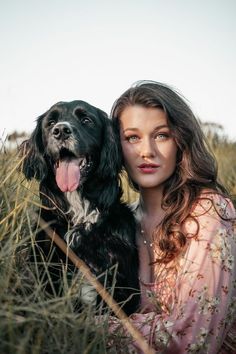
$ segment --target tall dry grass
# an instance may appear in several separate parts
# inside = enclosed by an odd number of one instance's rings
[[[7,152],[2,149],[0,156],[0,353],[7,354],[30,354],[63,353],[67,354],[84,353],[105,353],[108,336],[106,319],[100,324],[94,324],[94,310],[89,306],[78,313],[74,310],[77,297],[78,281],[76,286],[73,278],[69,280],[66,275],[66,268],[64,269],[63,284],[63,292],[62,296],[51,295],[45,292],[44,274],[47,270],[47,264],[45,263],[44,271],[38,269],[37,263],[30,263],[28,258],[29,248],[33,243],[35,235],[32,213],[40,203],[37,193],[37,184],[33,183],[27,183],[18,171],[19,160],[16,154],[12,152]],[[101,310],[97,309],[98,316]]]
[[[106,345],[110,338],[107,328],[107,322],[105,318],[101,324],[94,322],[94,311],[90,308],[83,309],[80,313],[73,311],[77,296],[74,277],[69,281],[66,275],[66,268],[63,269],[64,273],[62,286],[63,290],[62,296],[53,296],[45,292],[44,275],[39,269],[37,263],[29,264],[28,259],[28,252],[34,241],[35,236],[34,225],[32,218],[33,212],[40,204],[36,182],[26,182],[19,170],[19,158],[15,152],[9,151],[2,145],[0,149],[0,353],[7,354],[58,354],[103,353],[107,352]],[[219,175],[222,182],[232,194],[236,194],[236,143],[230,141],[226,138],[212,133],[207,135],[209,143],[217,159],[219,167]],[[139,195],[130,189],[124,176],[122,182],[124,193],[124,200],[133,202]],[[47,263],[43,270],[47,273]]]

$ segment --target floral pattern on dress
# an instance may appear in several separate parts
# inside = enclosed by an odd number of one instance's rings
[[[133,323],[150,343],[157,353],[170,354],[194,353],[207,354],[221,353],[221,347],[236,317],[236,266],[235,262],[236,248],[236,234],[235,223],[236,213],[231,201],[218,194],[209,193],[201,196],[192,211],[193,217],[198,221],[199,227],[197,235],[188,239],[187,247],[175,265],[167,267],[156,265],[154,270],[155,278],[155,283],[149,284],[141,284],[142,291],[147,293],[145,300],[145,310],[130,316]],[[189,235],[195,235],[196,222],[190,219],[186,224],[186,230]],[[136,343],[132,343],[130,348],[136,348],[136,353],[141,353]],[[111,330],[115,323],[120,321],[111,317]],[[150,302],[149,310],[147,310],[147,297]]]

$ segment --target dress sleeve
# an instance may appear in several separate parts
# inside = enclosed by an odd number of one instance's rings
[[[154,311],[143,314],[136,313],[131,316],[132,322],[141,332],[157,353],[177,353],[205,353],[214,354],[219,351],[225,336],[235,317],[236,305],[236,271],[234,255],[236,254],[236,236],[233,222],[229,218],[235,218],[235,211],[231,203],[225,198],[215,195],[212,199],[201,201],[194,211],[194,216],[199,225],[197,235],[191,237],[196,226],[196,222],[190,220],[186,225],[186,230],[189,235],[188,243],[185,254],[181,258],[175,285],[172,289],[170,311],[158,313]],[[133,342],[133,346],[139,354],[138,346]]]

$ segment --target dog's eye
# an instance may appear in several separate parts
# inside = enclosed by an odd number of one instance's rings
[[[51,126],[55,125],[55,121],[54,120],[50,120],[48,123],[48,127],[53,127]]]
[[[87,113],[84,109],[79,107],[79,108],[76,109],[74,113],[78,119],[79,119],[82,124],[87,124],[92,123],[92,120],[88,117]]]
[[[48,118],[47,126],[50,127],[54,126],[58,120],[59,116],[59,112],[56,110],[52,110],[49,114],[47,120]]]
[[[82,124],[85,124],[93,122],[87,117],[81,117],[80,120]]]

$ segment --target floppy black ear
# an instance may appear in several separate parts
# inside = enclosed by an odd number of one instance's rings
[[[42,138],[42,121],[45,114],[44,114],[38,118],[36,127],[29,139],[23,142],[20,147],[20,153],[24,158],[22,167],[22,171],[28,180],[34,178],[40,181],[44,179],[47,174],[47,166],[46,162],[44,158],[44,148]]]
[[[119,137],[116,133],[112,126],[111,120],[108,117],[104,111],[98,110],[100,115],[104,121],[103,141],[101,149],[100,162],[97,172],[101,178],[116,178],[121,170],[122,166],[122,156],[119,143]]]

